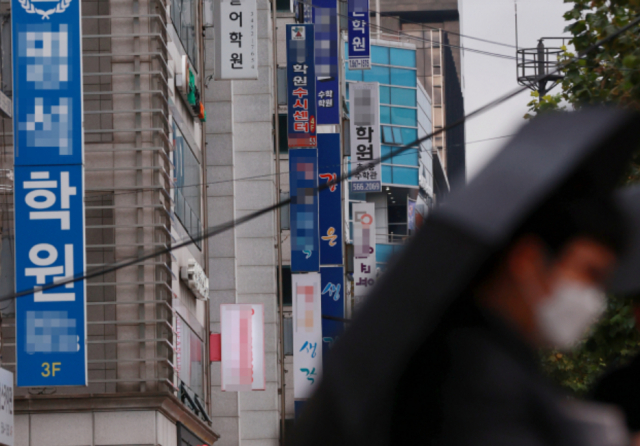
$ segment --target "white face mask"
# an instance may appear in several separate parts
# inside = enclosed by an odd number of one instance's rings
[[[538,327],[544,339],[552,346],[561,349],[569,349],[583,337],[591,326],[596,323],[598,319],[604,312],[606,304],[606,295],[601,289],[578,282],[566,280],[557,285],[548,298],[537,306],[536,313]]]

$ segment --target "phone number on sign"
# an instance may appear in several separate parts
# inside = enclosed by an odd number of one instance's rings
[[[379,192],[382,190],[380,182],[351,182],[351,192]]]

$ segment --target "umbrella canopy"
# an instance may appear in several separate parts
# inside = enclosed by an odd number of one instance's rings
[[[397,383],[411,358],[437,328],[442,316],[466,291],[489,259],[504,248],[521,227],[553,196],[567,188],[575,188],[575,178],[581,178],[581,194],[610,194],[622,175],[640,138],[637,115],[619,110],[599,108],[582,111],[543,116],[526,125],[467,187],[450,195],[446,203],[429,216],[418,234],[408,243],[403,253],[382,277],[346,332],[334,346],[324,369],[322,382],[314,397],[308,401],[290,439],[297,445],[370,445],[384,444],[390,421],[390,407]]]

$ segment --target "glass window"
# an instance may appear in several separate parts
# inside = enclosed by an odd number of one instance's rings
[[[280,230],[290,230],[290,205],[288,204],[280,208]],[[289,199],[290,196],[290,192],[280,192],[280,200],[281,202]]]
[[[349,70],[345,67],[346,71],[345,74],[347,82],[348,81],[362,81],[363,79],[363,70]]]
[[[393,163],[392,158],[387,159],[386,157],[390,155],[392,150],[390,146],[381,145],[381,156],[385,163]]]
[[[278,67],[277,72],[278,80],[277,78],[278,96],[278,105],[288,105],[287,76],[287,71],[286,67]]]
[[[393,183],[392,179],[392,175],[391,166],[383,165],[381,170],[382,172],[382,182],[385,183]]]
[[[405,149],[401,154],[399,149],[395,149],[398,154],[393,156],[392,161],[393,165],[394,164],[409,166],[419,166],[419,153],[417,149]]]
[[[293,356],[293,322],[292,324],[293,318],[291,317],[284,317],[283,320],[284,342],[283,343],[284,355]]]
[[[290,0],[276,0],[276,7],[277,11],[286,12],[290,12],[291,10]]]
[[[380,46],[372,46],[371,48],[372,64],[382,64],[389,65],[389,48]]]
[[[390,107],[382,106],[380,108],[380,123],[383,124],[391,124],[391,112]]]
[[[389,67],[375,66],[375,65],[369,70],[362,70],[364,74],[364,82],[378,82],[382,84],[390,84],[390,71]],[[414,74],[414,83],[415,81],[415,72]]]
[[[176,316],[176,332],[177,337],[176,348],[176,354],[177,372],[179,379],[183,382],[204,401],[203,380],[203,361],[204,345],[202,341],[180,316]]]
[[[390,104],[414,107],[416,106],[416,90],[411,89],[397,88],[391,88],[390,91],[391,100]]]
[[[186,53],[189,57],[193,66],[198,66],[198,50],[199,50],[196,30],[198,21],[197,13],[198,9],[198,4],[196,0],[172,0],[171,13],[173,24],[184,48]]]
[[[376,244],[376,261],[378,262],[385,263],[389,261],[393,254],[393,245],[381,244]]]
[[[287,119],[287,115],[281,114],[278,117],[278,131],[279,143],[278,147],[281,154],[285,154],[288,153],[288,134]]]
[[[394,140],[392,131],[391,127],[387,126],[382,126],[382,142],[384,142],[390,144],[394,144]]]
[[[401,138],[404,144],[410,144],[417,140],[417,129],[403,128],[401,130],[402,136]]]
[[[416,52],[413,50],[402,49],[396,48],[391,48],[390,55],[390,65],[411,67],[414,68],[416,67]]]
[[[282,265],[282,280],[283,302],[284,305],[292,305],[292,294],[291,273],[291,269],[290,265]],[[278,276],[278,269],[276,266],[276,276]]]
[[[391,76],[391,84],[395,85],[411,87],[416,87],[416,71],[398,68],[390,68]]]
[[[412,185],[417,186],[418,184],[419,170],[418,168],[405,167],[401,167],[393,166],[393,183],[396,184]]]
[[[402,133],[402,129],[397,127],[392,127],[394,143],[397,144],[402,144],[403,142]]]
[[[390,87],[380,86],[379,90],[380,92],[380,102],[383,104],[390,104],[392,103],[390,97]]]
[[[403,108],[391,107],[391,124],[410,126],[417,126],[417,118],[416,109]]]
[[[174,190],[175,213],[183,225],[190,236],[195,239],[200,235],[201,227],[201,189],[202,185],[201,174],[201,167],[196,157],[186,142],[179,128],[174,121],[173,125],[175,176],[176,186]],[[199,241],[195,244],[200,248],[202,243]]]

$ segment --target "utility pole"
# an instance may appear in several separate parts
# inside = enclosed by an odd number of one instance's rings
[[[538,92],[540,102],[547,93],[561,82],[564,77],[562,73],[556,71],[561,56],[564,51],[564,46],[568,38],[558,37],[542,37],[535,48],[518,48],[516,44],[517,60],[517,75],[518,83],[531,89]],[[558,40],[562,41],[561,46],[545,46],[545,40]],[[516,28],[517,26],[517,8],[516,10]]]

